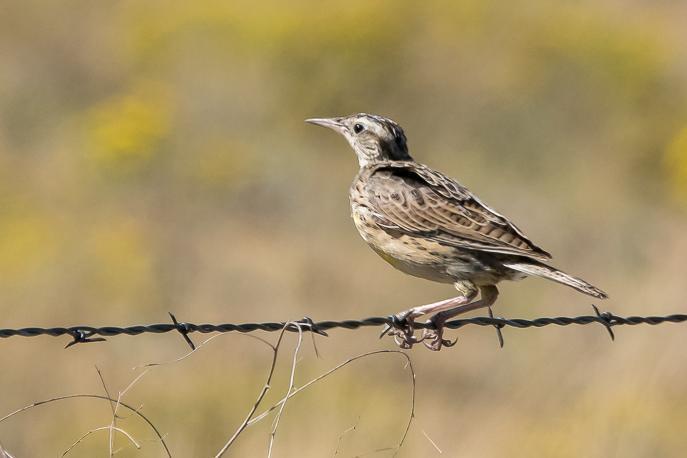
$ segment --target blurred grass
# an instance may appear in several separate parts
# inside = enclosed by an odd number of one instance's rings
[[[621,315],[684,312],[685,211],[687,207],[687,54],[683,4],[672,2],[522,2],[518,5],[468,0],[421,5],[409,1],[287,2],[206,1],[72,2],[5,2],[0,9],[0,303],[3,327],[164,322],[168,309],[188,321],[256,321],[300,318],[333,319],[384,314],[451,295],[449,288],[404,276],[388,267],[360,242],[348,217],[347,187],[356,171],[355,160],[342,139],[303,124],[304,118],[364,111],[388,115],[404,125],[414,157],[453,175],[523,227],[532,238],[556,255],[556,264],[607,289],[613,298],[602,305]],[[432,456],[437,452],[421,432],[425,431],[448,456],[680,456],[687,444],[679,427],[687,422],[682,328],[621,329],[612,347],[602,329],[580,328],[507,332],[505,349],[498,352],[492,330],[465,329],[458,347],[440,354],[413,351],[418,377],[418,418],[401,456]],[[266,352],[248,338],[227,336],[180,364],[154,370],[129,395],[166,432],[177,456],[209,456],[231,434],[260,388],[268,362]],[[395,444],[408,409],[407,372],[392,358],[359,363],[289,403],[275,444],[277,456],[333,456],[341,433],[357,423],[342,439],[341,457]],[[182,340],[172,335],[125,338],[64,351],[49,339],[3,341],[0,413],[54,394],[101,390],[93,365],[102,367],[112,391],[126,387],[135,364],[176,357],[185,351]],[[17,456],[46,456],[64,449],[87,430],[108,423],[109,406],[81,401],[31,412],[0,426],[1,443]],[[588,300],[542,280],[503,285],[497,313],[509,316],[587,314]],[[369,331],[337,331],[321,342],[322,360],[305,348],[297,377],[301,382],[356,353],[392,345]],[[237,442],[236,456],[262,456],[271,425],[266,421]],[[82,443],[71,456],[99,456],[106,448],[106,434]],[[122,451],[122,456],[160,456],[157,446],[146,441],[142,452]],[[142,425],[125,422],[138,438],[151,438]]]

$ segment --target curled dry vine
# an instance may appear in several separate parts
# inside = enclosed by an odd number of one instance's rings
[[[265,382],[256,399],[245,418],[217,453],[216,457],[223,456],[247,428],[254,425],[276,411],[270,434],[267,456],[271,457],[279,424],[286,405],[291,398],[354,362],[370,357],[389,354],[396,354],[404,358],[410,373],[412,387],[410,412],[401,438],[395,448],[379,449],[398,451],[405,442],[415,415],[415,395],[416,389],[415,372],[411,360],[407,354],[399,350],[380,350],[363,353],[347,359],[299,387],[295,385],[296,369],[304,332],[308,325],[301,322],[286,322],[283,326],[274,345],[262,337],[246,334],[237,334],[257,340],[269,347],[272,352],[271,362]],[[78,399],[94,399],[108,402],[111,410],[111,419],[108,425],[94,428],[86,432],[61,453],[65,456],[86,439],[97,432],[108,431],[108,456],[112,457],[119,449],[115,449],[115,433],[123,435],[132,447],[140,449],[141,441],[135,439],[131,434],[119,426],[116,421],[120,418],[118,411],[120,407],[126,409],[145,422],[154,433],[166,456],[171,458],[172,454],[163,435],[155,424],[138,409],[122,401],[123,397],[152,369],[156,367],[178,363],[188,358],[216,338],[224,334],[215,334],[183,355],[170,361],[149,363],[134,368],[144,370],[133,379],[125,389],[119,392],[116,398],[111,395],[101,371],[96,367],[97,373],[105,394],[74,394],[54,397],[26,405],[0,418],[0,424],[17,415],[37,407],[62,401]],[[287,388],[285,394],[280,400],[257,415],[256,414],[271,386],[281,348],[283,344],[286,331],[293,331],[294,327],[299,334],[292,354]]]

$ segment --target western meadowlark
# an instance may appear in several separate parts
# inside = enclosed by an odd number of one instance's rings
[[[499,295],[496,284],[503,280],[517,280],[531,275],[553,280],[600,299],[606,298],[607,294],[585,281],[567,274],[544,263],[551,259],[551,255],[531,242],[512,222],[489,207],[460,183],[414,160],[409,154],[404,133],[398,123],[384,117],[362,113],[343,117],[308,119],[307,122],[332,129],[345,137],[357,155],[360,169],[350,188],[350,201],[352,216],[359,233],[375,252],[394,267],[408,274],[438,282],[454,284],[459,293],[457,297],[412,308],[397,315],[399,325],[387,327],[383,334],[393,335],[400,347],[407,348],[420,341],[434,351],[453,344],[442,337],[444,324],[450,318],[475,309],[492,306]],[[426,329],[421,337],[415,337],[414,320],[428,313],[434,329]]]

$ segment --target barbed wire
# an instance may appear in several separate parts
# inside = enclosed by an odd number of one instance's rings
[[[231,323],[217,324],[196,324],[188,322],[179,322],[173,314],[169,313],[173,322],[144,325],[135,325],[123,327],[111,326],[96,327],[88,326],[54,327],[49,328],[35,327],[28,327],[17,329],[0,329],[0,338],[47,336],[58,337],[66,335],[72,337],[72,341],[67,344],[65,348],[80,343],[106,341],[105,337],[121,335],[134,336],[145,334],[160,334],[175,331],[179,332],[190,347],[195,350],[195,346],[189,337],[190,333],[222,333],[233,332],[248,333],[258,331],[274,332],[284,329],[293,332],[309,331],[326,336],[326,331],[337,328],[355,330],[360,328],[386,325],[398,326],[404,323],[395,315],[384,317],[372,317],[354,320],[328,321],[315,322],[308,317],[295,322],[271,322],[235,324]],[[451,329],[458,329],[468,325],[481,326],[492,326],[497,329],[500,343],[503,347],[502,327],[512,327],[520,329],[553,325],[558,326],[600,324],[604,326],[613,340],[614,338],[612,327],[624,325],[632,326],[641,324],[656,325],[666,323],[680,323],[687,322],[687,314],[674,314],[663,316],[633,316],[623,317],[607,312],[601,312],[592,304],[595,314],[572,317],[544,317],[529,319],[496,317],[492,315],[479,317],[459,319],[447,322],[444,327]],[[418,329],[432,329],[434,324],[418,322],[414,327]]]

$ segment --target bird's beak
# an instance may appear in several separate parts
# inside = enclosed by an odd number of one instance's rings
[[[310,119],[306,119],[305,122],[324,127],[329,128],[337,132],[342,133],[345,126],[341,122],[341,118],[312,118]]]

